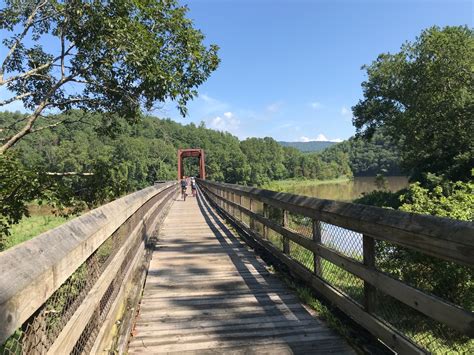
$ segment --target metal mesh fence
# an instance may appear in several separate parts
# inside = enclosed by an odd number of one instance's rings
[[[334,225],[322,222],[321,223],[321,240],[323,244],[341,253],[358,261],[362,262],[363,258],[363,253],[362,234]]]
[[[364,284],[363,280],[357,277],[351,273],[336,265],[326,260],[322,259],[321,262],[321,277],[330,284],[334,287],[342,291],[352,299],[358,303],[362,304],[364,296]]]
[[[421,313],[377,289],[377,304],[375,308],[375,314],[388,325],[396,329],[407,337],[430,353],[437,354],[470,354],[474,353],[474,339],[470,338],[435,320]]]
[[[71,317],[82,303],[96,282],[113,259],[135,227],[140,223],[147,212],[168,193],[170,193],[154,210],[149,216],[148,221],[154,221],[172,196],[168,188],[149,200],[130,217],[108,238],[102,244],[51,296],[23,326],[14,333],[0,348],[0,354],[42,354],[47,352]],[[144,226],[133,242],[117,274],[102,297],[97,308],[81,335],[72,353],[77,354],[89,351],[113,301],[121,285],[122,279],[139,246],[146,237],[147,226]]]
[[[375,242],[375,268],[382,272],[411,286],[455,304],[469,311],[474,311],[474,272],[473,268],[442,260],[383,241]],[[455,353],[470,354],[474,353],[474,340],[425,315],[377,289],[373,314],[393,329],[403,334],[425,351],[433,353]],[[288,212],[284,223],[284,210],[271,206],[267,206],[267,218],[273,222],[309,239],[319,240],[321,244],[359,263],[363,264],[363,235],[354,231],[324,222],[317,222],[313,228],[313,220],[306,216]],[[363,307],[364,301],[364,281],[360,278],[320,256],[315,256],[313,252],[290,240],[289,245],[289,256],[309,270],[315,273],[329,284]],[[284,237],[270,228],[266,234],[269,241],[280,250],[284,250]],[[242,220],[247,227],[263,236],[263,225],[259,222],[251,222],[249,217],[243,213]],[[252,211],[263,215],[263,204],[252,200]],[[242,196],[242,207],[250,208],[249,198]],[[320,233],[315,238],[314,233]]]
[[[311,218],[293,213],[288,212],[288,228],[294,231],[307,238],[312,239],[313,237],[313,221]]]

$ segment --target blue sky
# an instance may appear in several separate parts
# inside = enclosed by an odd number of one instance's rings
[[[396,52],[406,40],[412,41],[423,29],[435,25],[473,25],[473,7],[471,1],[432,1],[424,0],[398,1],[376,0],[370,1],[349,0],[343,1],[237,0],[195,0],[186,2],[190,9],[189,15],[206,36],[209,43],[217,43],[220,47],[221,64],[219,68],[199,90],[201,96],[189,105],[189,117],[183,118],[169,105],[155,114],[162,116],[168,116],[180,122],[205,122],[208,127],[228,131],[242,138],[253,136],[271,136],[279,140],[347,139],[355,132],[351,122],[351,107],[362,97],[361,84],[365,77],[361,65],[371,63],[381,52]]]
[[[181,117],[171,102],[152,113],[160,117],[169,117],[183,124],[204,121],[207,127],[231,132],[241,138],[271,136],[278,140],[300,141],[309,140],[337,140],[349,138],[355,131],[351,122],[351,107],[362,97],[361,84],[365,77],[360,67],[374,60],[378,54],[385,52],[396,52],[404,41],[413,41],[421,30],[431,26],[466,25],[473,26],[473,6],[471,1],[451,0],[440,1],[430,0],[323,0],[182,0],[190,9],[189,16],[206,36],[206,42],[220,45],[220,67],[199,90],[200,96],[189,104],[189,115],[185,118]],[[11,110],[21,109],[21,105],[16,104],[7,108]],[[0,98],[7,94],[0,90]]]

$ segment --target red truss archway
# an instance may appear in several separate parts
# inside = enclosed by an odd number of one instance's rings
[[[199,159],[199,178],[204,179],[206,178],[205,173],[205,159],[204,150],[202,149],[178,149],[178,180],[182,179],[184,174],[184,170],[183,161],[184,158],[193,157],[198,157]]]

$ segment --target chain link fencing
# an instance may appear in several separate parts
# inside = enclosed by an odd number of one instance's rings
[[[432,257],[414,250],[381,240],[375,240],[375,256],[374,269],[430,295],[436,296],[469,312],[474,312],[474,268]],[[474,353],[474,339],[435,320],[376,288],[371,314],[391,328],[402,334],[424,351],[431,353],[449,353],[470,354]],[[251,211],[302,237],[313,240],[328,248],[360,264],[364,263],[363,234],[332,224],[319,221],[304,215],[287,211],[274,206],[263,207],[263,203],[247,195],[233,200],[247,211]],[[352,273],[307,249],[290,239],[287,255],[339,291],[363,309],[365,300],[364,281]],[[240,222],[259,238],[265,239],[280,251],[284,250],[284,236],[256,221],[248,214],[234,207],[232,211],[227,210],[233,218]],[[204,185],[208,197],[218,205],[222,202],[218,197],[221,190],[217,187]]]
[[[105,320],[123,282],[124,276],[128,270],[139,248],[146,240],[150,234],[151,228],[160,224],[165,214],[168,205],[175,193],[175,187],[170,187],[160,192],[146,202],[103,242],[87,259],[48,299],[24,324],[0,346],[0,354],[12,355],[21,354],[46,354],[75,313],[87,298],[91,290],[109,265],[115,262],[115,257],[125,243],[129,243],[125,256],[114,277],[106,289],[70,354],[81,354],[90,352],[102,325]],[[132,235],[134,239],[130,242],[128,238]],[[138,233],[131,233],[138,227]]]

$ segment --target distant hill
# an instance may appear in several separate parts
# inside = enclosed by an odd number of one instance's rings
[[[336,142],[322,141],[297,142],[290,142],[280,141],[279,144],[286,147],[293,147],[303,152],[314,152],[323,150],[333,145],[337,144]]]

